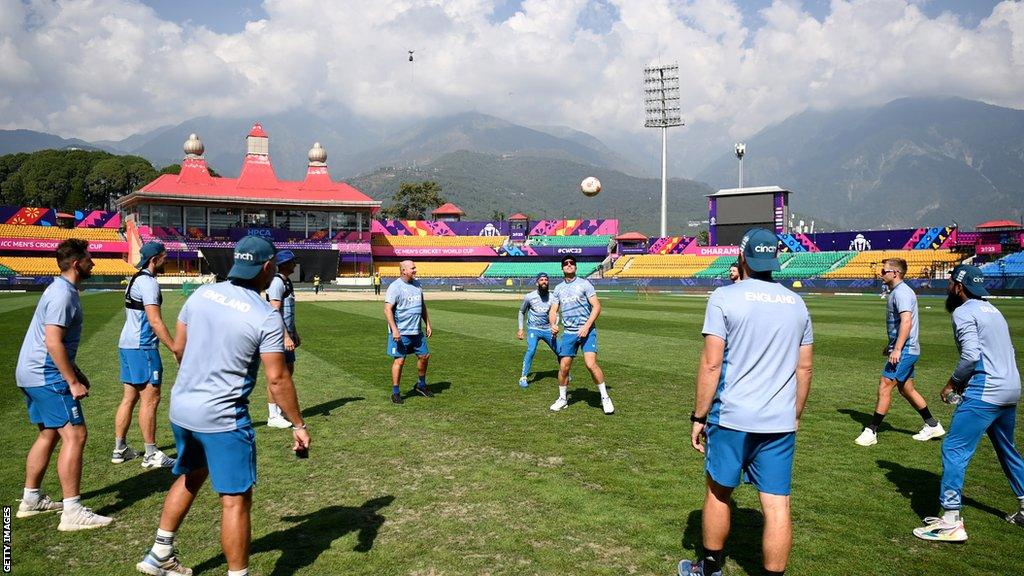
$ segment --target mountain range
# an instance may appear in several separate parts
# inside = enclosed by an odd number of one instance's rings
[[[990,218],[1021,219],[1024,194],[1024,112],[956,98],[907,98],[880,106],[849,110],[803,112],[748,138],[744,167],[744,185],[779,185],[792,191],[791,208],[807,220],[825,220],[845,228],[936,226],[957,222],[965,229]],[[493,211],[620,217],[625,227],[656,234],[660,203],[660,138],[652,131],[611,137],[607,143],[587,133],[562,126],[521,126],[490,115],[473,112],[400,124],[369,121],[345,111],[332,111],[329,116],[299,110],[259,118],[270,137],[271,156],[279,178],[300,179],[306,170],[306,152],[317,140],[327,149],[332,177],[347,180],[376,198],[386,200],[402,181],[432,179],[441,182],[444,195],[462,206],[471,218],[489,217]],[[208,163],[224,176],[238,175],[252,119],[202,117],[116,141],[88,142],[24,130],[0,131],[0,153],[66,147],[95,148],[143,156],[159,167],[182,160],[182,143],[194,132],[204,141]],[[693,180],[673,179],[669,190],[670,234],[693,233],[685,222],[706,219],[705,193],[736,186],[737,163],[725,132],[699,124],[670,132],[670,170],[697,175]],[[578,193],[578,182],[591,174],[604,182],[604,192],[591,201]]]

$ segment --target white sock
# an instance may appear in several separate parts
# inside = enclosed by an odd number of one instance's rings
[[[228,572],[228,576],[249,576],[249,573],[248,568],[245,568],[241,570],[233,571],[229,570]]]
[[[173,551],[173,545],[176,532],[174,532],[158,529],[157,531],[155,540],[151,550],[154,556],[161,559],[169,556]]]
[[[27,504],[33,503],[37,503],[42,496],[40,487],[34,489],[25,487],[23,490],[23,496],[22,500]]]
[[[564,400],[567,399],[567,386],[559,386],[559,398]]]
[[[80,494],[72,497],[63,499],[63,510],[65,514],[70,511],[74,511],[82,507]]]
[[[943,516],[943,520],[950,523],[955,523],[960,521],[960,510],[945,510]]]
[[[603,382],[597,386],[600,393],[601,398],[603,399],[608,397],[607,389],[606,388],[606,384]]]
[[[275,403],[268,403],[268,415],[271,417],[281,417],[282,413],[280,407]]]

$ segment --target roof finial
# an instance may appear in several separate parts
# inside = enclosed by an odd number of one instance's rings
[[[184,144],[183,149],[187,156],[194,157],[202,156],[204,152],[204,145],[199,139],[196,134],[192,133]]]
[[[308,157],[310,165],[326,165],[327,155],[325,150],[319,142],[315,142],[313,146],[308,153]]]

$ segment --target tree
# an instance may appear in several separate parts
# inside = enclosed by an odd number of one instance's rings
[[[709,242],[709,232],[706,230],[699,230],[696,237],[697,239],[697,245],[702,246],[707,246]]]
[[[447,202],[441,195],[441,186],[436,181],[424,181],[420,183],[402,183],[392,199],[391,205],[381,211],[383,217],[393,219],[420,220],[425,219],[428,212]]]
[[[496,221],[501,221],[506,220],[506,216],[504,212],[498,210],[494,210],[491,216],[491,220]]]
[[[181,166],[180,164],[175,163],[166,166],[159,171],[159,175],[170,174],[176,175],[180,174]],[[208,171],[211,176],[217,178],[222,177],[216,170],[209,166],[207,166]]]

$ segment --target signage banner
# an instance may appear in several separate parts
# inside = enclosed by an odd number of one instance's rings
[[[372,246],[372,254],[376,257],[487,257],[492,258],[498,256],[493,248],[484,246],[416,247]]]
[[[978,244],[976,247],[976,254],[998,254],[1002,253],[1002,248],[1001,244]]]
[[[42,239],[34,238],[30,239],[20,238],[0,238],[0,249],[7,250],[38,251],[44,251],[55,252],[61,240],[53,239]],[[97,253],[128,253],[128,243],[123,241],[89,241],[89,251]]]
[[[689,254],[701,256],[739,256],[739,246],[697,246],[694,241],[684,249],[684,254]]]

